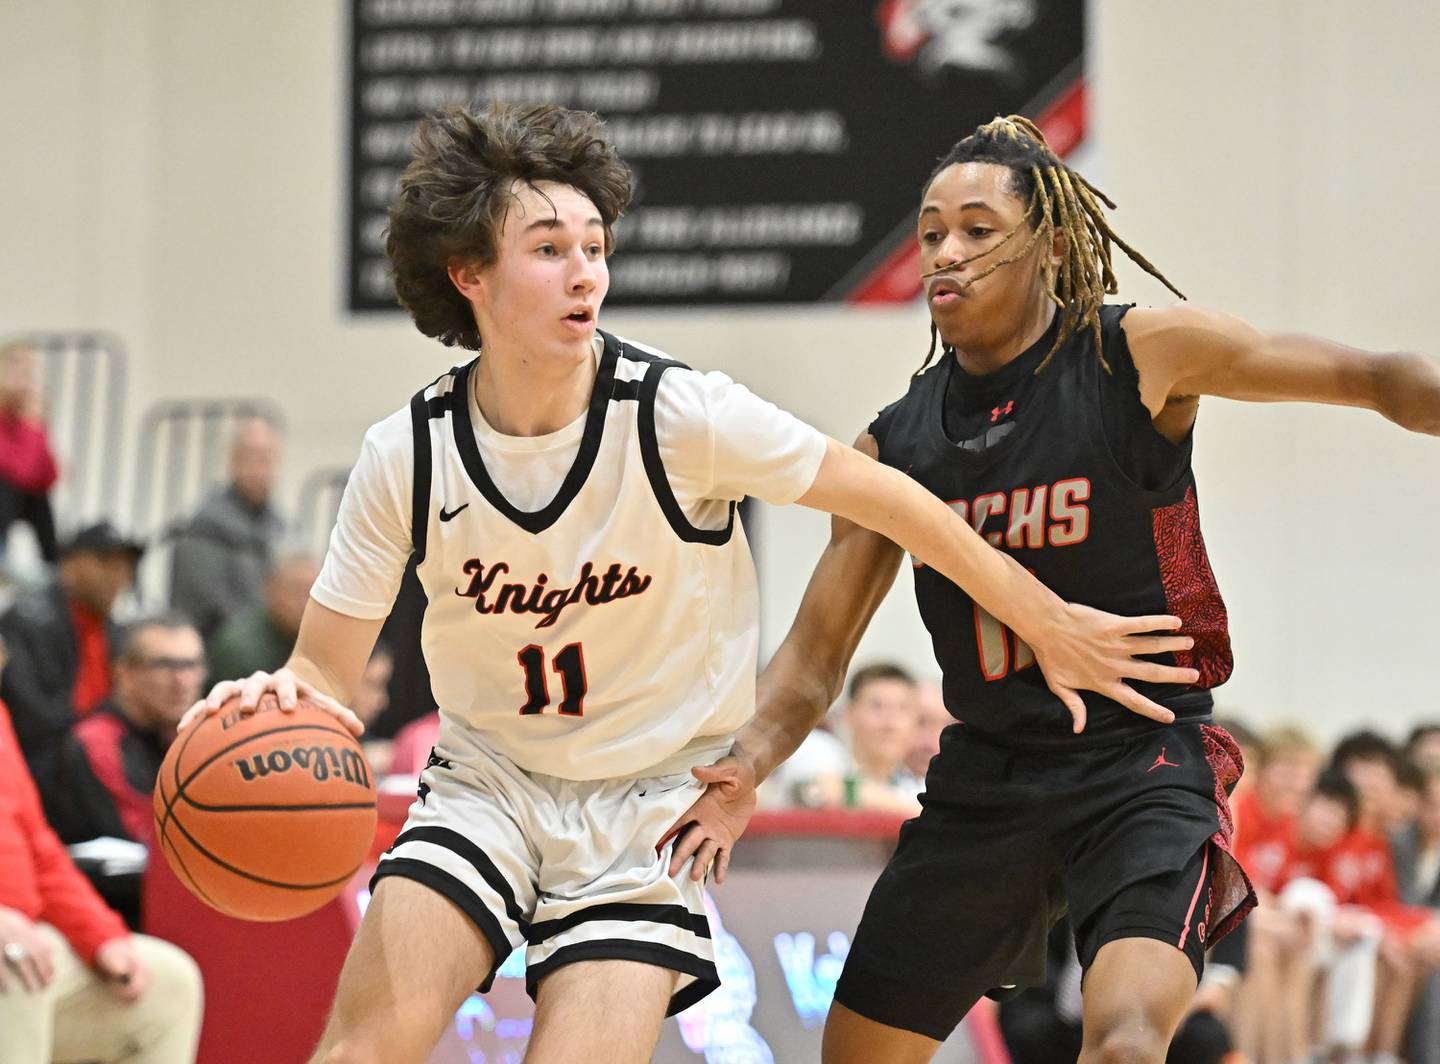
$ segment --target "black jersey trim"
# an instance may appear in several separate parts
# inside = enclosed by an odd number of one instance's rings
[[[509,918],[515,922],[524,936],[529,937],[531,924],[518,904],[512,888],[489,856],[473,842],[452,829],[436,826],[420,826],[405,830],[398,836],[388,852],[393,852],[408,842],[425,842],[451,851],[471,865],[480,876],[499,896]],[[386,857],[380,864],[379,870],[396,860],[415,860],[411,858]]]
[[[537,997],[540,983],[544,978],[563,966],[584,960],[609,959],[631,960],[689,975],[695,980],[673,995],[667,1008],[666,1017],[675,1015],[702,999],[720,986],[718,971],[714,963],[695,955],[660,944],[636,940],[608,939],[575,943],[562,947],[543,961],[527,967],[526,978],[527,992],[533,999]]]
[[[514,949],[494,913],[461,881],[442,869],[419,860],[406,858],[393,858],[382,862],[372,876],[368,888],[373,896],[381,878],[394,877],[408,879],[429,888],[455,904],[476,926],[491,946],[493,957],[492,967],[477,988],[480,993],[489,992],[500,967]]]
[[[529,942],[536,944],[581,924],[594,921],[616,921],[672,925],[707,940],[712,937],[707,917],[703,914],[696,914],[679,904],[604,903],[586,907],[560,918],[536,922],[530,926]]]
[[[612,385],[611,399],[615,401],[622,401],[637,400],[640,394],[641,380],[637,379],[626,380],[616,379]]]
[[[638,428],[640,448],[646,473],[659,506],[676,535],[684,542],[701,543],[717,546],[726,544],[733,534],[737,503],[729,502],[727,524],[721,529],[702,529],[691,524],[675,497],[664,468],[659,449],[655,417],[655,403],[661,378],[666,371],[684,365],[674,361],[656,358],[649,361],[640,387]]]
[[[412,562],[417,566],[425,560],[428,538],[429,508],[432,485],[432,448],[429,420],[443,415],[437,409],[437,400],[444,402],[441,397],[427,400],[426,393],[433,383],[418,392],[411,398],[410,407],[413,447],[412,506],[411,520]]]
[[[550,528],[562,515],[584,485],[593,466],[602,438],[619,355],[618,344],[610,335],[602,333],[604,347],[590,399],[586,422],[578,453],[556,496],[542,509],[531,512],[519,510],[503,495],[485,467],[475,436],[468,403],[469,381],[477,360],[464,367],[457,377],[450,404],[455,442],[462,463],[473,484],[498,512],[529,533],[538,534]]]

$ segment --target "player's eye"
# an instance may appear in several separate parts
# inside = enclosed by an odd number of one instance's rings
[[[592,244],[587,248],[587,252],[593,257],[598,257],[603,253],[603,249],[601,245],[597,244]]]
[[[970,237],[978,239],[984,237],[995,231],[989,228],[980,226],[970,228],[969,233]]]
[[[550,257],[556,254],[556,247],[552,244],[544,244],[537,247],[537,252],[543,256]]]
[[[930,230],[922,233],[920,238],[922,243],[928,245],[933,245],[939,243],[941,235],[938,231]]]

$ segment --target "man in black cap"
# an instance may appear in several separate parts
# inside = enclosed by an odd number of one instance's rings
[[[61,838],[67,837],[67,787],[61,754],[64,739],[76,721],[92,710],[109,695],[112,634],[111,612],[119,596],[132,585],[143,546],[121,535],[109,521],[82,528],[63,546],[53,581],[21,596],[0,620],[0,636],[8,647],[10,662],[0,681],[0,698],[9,706],[22,751],[39,786],[49,820]]]

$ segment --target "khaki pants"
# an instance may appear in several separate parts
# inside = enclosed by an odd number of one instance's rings
[[[81,961],[61,935],[47,924],[38,924],[37,929],[51,943],[55,977],[39,994],[26,991],[12,975],[6,991],[0,993],[0,1064],[194,1064],[199,1035],[202,1004],[201,975],[189,956],[173,945],[147,936],[135,936],[136,949],[150,973],[150,984],[141,1000],[129,1004],[116,1000],[96,974]]]

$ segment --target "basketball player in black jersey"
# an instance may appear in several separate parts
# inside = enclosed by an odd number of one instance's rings
[[[1195,685],[1135,684],[1166,711],[1157,714],[1115,692],[1083,695],[1089,725],[1076,735],[1067,708],[1048,692],[1027,647],[942,576],[916,562],[916,598],[943,672],[946,705],[964,722],[948,728],[928,772],[921,816],[909,822],[867,905],[824,1031],[825,1064],[926,1062],[977,1000],[1043,982],[1046,931],[1068,909],[1085,978],[1083,1062],[1160,1062],[1195,989],[1205,949],[1234,927],[1254,901],[1248,881],[1229,853],[1228,793],[1243,766],[1229,734],[1209,723],[1213,689],[1232,670],[1226,616],[1200,533],[1190,449],[1200,395],[1369,407],[1407,429],[1440,436],[1440,367],[1420,355],[1371,354],[1305,335],[1268,335],[1226,314],[1182,304],[1155,310],[1103,304],[1116,289],[1109,248],[1116,243],[1144,269],[1165,280],[1108,228],[1095,190],[1054,155],[1031,122],[1009,117],[982,126],[942,159],[922,195],[917,227],[932,319],[932,354],[904,397],[883,410],[855,445],[924,484],[1066,599],[1122,614],[1174,613],[1194,641],[1192,650],[1154,659],[1198,670]],[[838,519],[788,636],[761,678],[757,718],[738,735],[732,756],[695,773],[711,785],[687,816],[674,867],[695,851],[723,877],[729,851],[753,809],[753,787],[795,748],[837,694],[854,648],[901,562],[902,550],[877,535]]]

